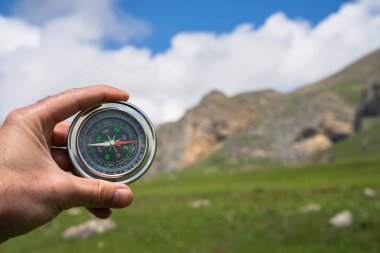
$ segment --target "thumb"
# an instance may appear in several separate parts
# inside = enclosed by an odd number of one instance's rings
[[[83,206],[89,208],[120,208],[127,207],[131,203],[133,198],[133,194],[130,188],[123,184],[119,184],[101,180],[83,178],[72,176],[73,187],[68,191],[69,193],[65,201],[65,206],[69,208],[77,206]]]

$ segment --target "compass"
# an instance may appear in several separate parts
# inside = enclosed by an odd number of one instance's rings
[[[114,182],[125,183],[133,182],[143,175],[149,168],[153,161],[156,149],[156,136],[154,128],[151,122],[145,114],[138,108],[130,103],[124,102],[112,102],[97,105],[81,112],[74,120],[70,128],[68,136],[68,150],[70,158],[73,163],[76,172],[83,177],[102,179]]]

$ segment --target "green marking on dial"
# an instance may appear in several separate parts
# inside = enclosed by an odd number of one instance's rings
[[[129,146],[123,146],[123,149],[127,151],[129,150]]]
[[[96,142],[100,142],[101,141],[101,137],[102,136],[98,135],[96,137]]]
[[[109,160],[110,158],[110,154],[106,154],[105,156],[105,160]]]
[[[120,132],[120,128],[119,127],[115,127],[114,130],[115,133],[119,133]]]

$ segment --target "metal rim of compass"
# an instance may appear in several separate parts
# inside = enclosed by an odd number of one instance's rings
[[[130,103],[126,102],[109,102],[96,105],[81,112],[76,116],[70,127],[68,136],[67,147],[70,158],[74,166],[74,169],[76,173],[83,177],[90,178],[101,179],[109,181],[127,184],[135,181],[143,175],[150,167],[154,159],[156,151],[157,145],[156,135],[154,127],[152,123],[142,110]],[[79,146],[78,146],[81,129],[92,117],[101,112],[106,112],[108,111],[120,111],[127,114],[135,119],[142,127],[145,133],[146,143],[146,149],[143,157],[136,167],[124,173],[116,175],[108,175],[97,172],[96,169],[92,168],[85,162],[80,153]]]

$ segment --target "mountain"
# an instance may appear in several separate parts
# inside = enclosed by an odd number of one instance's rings
[[[306,86],[288,94],[283,94],[270,90],[246,93],[231,97],[228,97],[219,91],[214,91],[205,96],[198,105],[186,112],[182,118],[177,121],[161,125],[157,130],[158,142],[158,150],[152,173],[180,170],[201,160],[216,152],[221,156],[238,159],[244,157],[272,160],[282,162],[300,162],[309,161],[314,153],[331,148],[354,134],[353,123],[358,120],[359,108],[365,108],[365,101],[360,100],[366,86],[366,82],[376,83],[380,76],[380,49],[351,64],[335,74],[318,82]],[[372,91],[369,97],[373,98],[376,91]]]
[[[227,141],[222,153],[238,157],[248,156],[258,158],[262,158],[284,162],[307,161],[310,155],[320,150],[325,149],[342,140],[352,134],[352,130],[351,123],[354,117],[354,109],[341,98],[332,92],[324,92],[310,96],[301,96],[297,94],[290,94],[270,105],[264,110],[260,117],[249,125],[245,130],[238,133]]]
[[[365,83],[374,75],[380,71],[380,49],[379,49],[356,61],[342,70],[335,74],[322,80],[299,89],[294,92],[295,93],[303,94],[305,96],[311,95],[325,91],[329,91],[334,93],[341,97],[347,102],[355,106],[359,104],[364,86]]]
[[[213,91],[202,99],[200,103],[195,107],[187,111],[179,121],[171,123],[164,124],[159,127],[157,132],[158,140],[158,149],[154,166],[156,171],[160,171],[164,172],[168,171],[177,170],[194,163],[214,152],[219,149],[224,145],[225,141],[238,132],[244,130],[254,121],[259,117],[263,110],[269,103],[282,97],[282,94],[272,91],[268,91],[256,92],[242,95],[232,99],[227,97],[222,93],[218,91]]]

